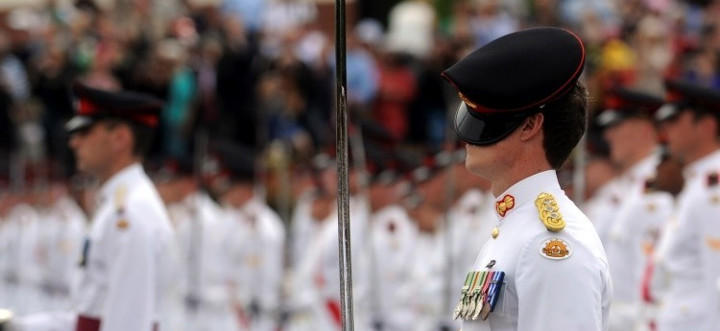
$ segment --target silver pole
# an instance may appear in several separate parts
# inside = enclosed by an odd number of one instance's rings
[[[343,331],[354,331],[353,310],[351,251],[350,221],[349,208],[348,152],[347,113],[347,87],[346,64],[346,27],[345,20],[346,16],[345,5],[345,0],[336,0],[335,22],[336,42],[335,48],[336,54],[336,145],[338,182],[338,224],[340,291],[342,326]]]

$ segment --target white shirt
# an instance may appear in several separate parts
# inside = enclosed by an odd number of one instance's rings
[[[675,221],[667,225],[655,256],[656,273],[665,273],[658,278],[667,279],[667,288],[660,299],[662,303],[658,323],[659,330],[685,329],[702,330],[713,330],[716,325],[713,320],[718,314],[718,301],[715,283],[720,273],[717,264],[719,256],[715,240],[720,239],[720,229],[717,225],[720,213],[720,208],[714,198],[718,193],[717,185],[709,187],[707,179],[709,174],[720,170],[720,150],[688,165],[684,170],[685,184],[678,200],[678,206]],[[654,284],[655,290],[663,285]]]
[[[390,205],[378,211],[372,215],[372,245],[374,257],[371,263],[373,274],[371,280],[374,285],[370,292],[371,312],[382,321],[385,330],[394,331],[406,330],[414,321],[411,303],[415,301],[414,290],[411,283],[411,267],[415,250],[418,233],[417,227],[408,216],[404,208],[397,205]]]
[[[252,330],[274,330],[277,326],[277,320],[280,304],[281,285],[283,280],[285,231],[284,226],[279,216],[262,201],[258,197],[254,197],[241,208],[237,209],[228,208],[225,214],[232,225],[233,240],[229,241],[232,259],[232,280],[237,286],[236,296],[251,321],[249,321]],[[251,316],[251,304],[255,304],[259,309],[258,316]]]
[[[487,320],[464,320],[463,331],[490,330],[507,330],[540,331],[555,330],[572,331],[605,330],[607,326],[607,316],[612,291],[606,257],[602,245],[592,224],[565,194],[559,186],[555,171],[549,170],[528,177],[515,184],[498,197],[498,202],[507,200],[506,195],[514,198],[513,204],[498,221],[498,236],[485,244],[474,265],[473,271],[481,271],[489,266],[491,271],[501,271],[505,272],[504,283],[499,292],[499,299]],[[550,232],[540,219],[536,201],[541,193],[549,193],[557,203],[558,210],[566,224],[559,232]],[[563,243],[571,254],[563,254],[557,259],[553,259],[542,253],[544,248],[552,252],[552,243]]]
[[[82,285],[79,291],[77,306],[78,314],[101,320],[101,331],[151,330],[158,318],[159,304],[163,289],[163,284],[167,284],[170,277],[164,273],[169,269],[164,267],[172,238],[172,231],[166,210],[155,188],[139,164],[133,164],[116,174],[106,182],[100,190],[98,207],[94,216],[85,262]]]

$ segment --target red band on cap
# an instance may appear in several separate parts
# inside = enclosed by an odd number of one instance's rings
[[[683,94],[678,91],[677,91],[669,89],[668,90],[666,93],[666,101],[669,102],[677,102],[683,100],[684,98]]]
[[[151,127],[156,127],[158,124],[159,120],[157,116],[149,114],[144,114],[146,115],[138,115],[132,116],[132,120],[144,125]]]
[[[82,115],[86,116],[93,115],[97,113],[99,109],[95,104],[90,101],[86,99],[80,99],[78,103],[78,115]]]

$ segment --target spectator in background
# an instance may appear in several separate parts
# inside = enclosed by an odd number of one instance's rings
[[[313,3],[299,0],[275,0],[269,1],[263,17],[263,34],[262,51],[264,55],[272,58],[280,56],[287,45],[283,43],[288,35],[310,22],[314,21],[317,15],[317,9]]]
[[[224,48],[217,64],[217,96],[219,115],[218,134],[246,146],[255,146],[258,142],[257,114],[255,107],[259,67],[257,67],[259,56],[257,46],[247,37],[245,28],[241,21],[232,17],[226,17],[223,21],[223,37],[222,41]]]
[[[218,125],[219,113],[217,94],[217,79],[218,75],[217,68],[218,63],[223,51],[223,46],[218,37],[210,36],[200,41],[199,53],[194,62],[194,69],[197,75],[197,96],[198,106],[196,120],[196,124],[198,129],[215,132]]]
[[[480,47],[493,40],[517,30],[518,24],[515,18],[509,15],[507,11],[502,7],[498,0],[476,0],[477,14],[472,20],[471,25],[473,34],[475,41],[476,47]]]
[[[406,138],[409,129],[408,118],[407,114],[410,103],[416,95],[417,87],[417,83],[416,78],[409,66],[409,62],[407,56],[397,53],[389,51],[384,51],[380,59],[378,95],[375,102],[375,106],[373,110],[373,119],[388,132],[392,135],[393,140],[401,142]]]
[[[250,33],[255,33],[260,31],[263,25],[263,18],[265,17],[266,1],[262,0],[224,0],[222,3],[223,12],[236,18],[242,20]]]
[[[35,73],[33,92],[38,98],[44,108],[43,117],[43,125],[46,132],[46,144],[50,157],[58,160],[69,172],[72,168],[70,162],[71,154],[66,142],[67,136],[64,125],[72,115],[73,111],[68,83],[73,80],[76,74],[75,70],[68,62],[68,57],[61,43],[56,41],[50,44],[43,53],[36,57],[33,65]]]
[[[393,52],[406,52],[418,58],[425,58],[432,48],[433,35],[435,27],[436,19],[434,10],[429,4],[427,0],[406,0],[397,4],[390,12],[388,18],[388,33],[386,43],[386,47]]]
[[[378,71],[377,64],[369,48],[372,47],[373,40],[382,39],[382,28],[377,21],[361,21],[355,28],[353,33],[348,39],[347,68],[348,86],[348,103],[351,111],[357,111],[363,113],[367,112],[373,101],[377,93],[378,85]]]
[[[196,92],[196,77],[187,64],[188,56],[186,49],[175,39],[165,39],[158,44],[155,52],[159,58],[171,71],[167,101],[161,116],[161,120],[164,127],[164,151],[166,156],[181,159],[186,159],[190,157],[189,143],[192,138],[192,121],[194,116],[193,109]]]
[[[22,102],[30,96],[29,83],[26,70],[22,61],[13,53],[11,42],[5,31],[0,30],[0,83],[10,96],[14,102]]]

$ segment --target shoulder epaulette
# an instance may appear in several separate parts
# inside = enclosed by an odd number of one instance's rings
[[[538,211],[540,220],[541,220],[549,232],[558,232],[563,230],[566,224],[559,210],[559,207],[553,195],[546,193],[540,193],[535,202],[536,207]]]
[[[118,213],[119,214],[124,212],[127,193],[127,188],[124,186],[120,186],[115,190],[114,195],[114,202],[115,208]]]

